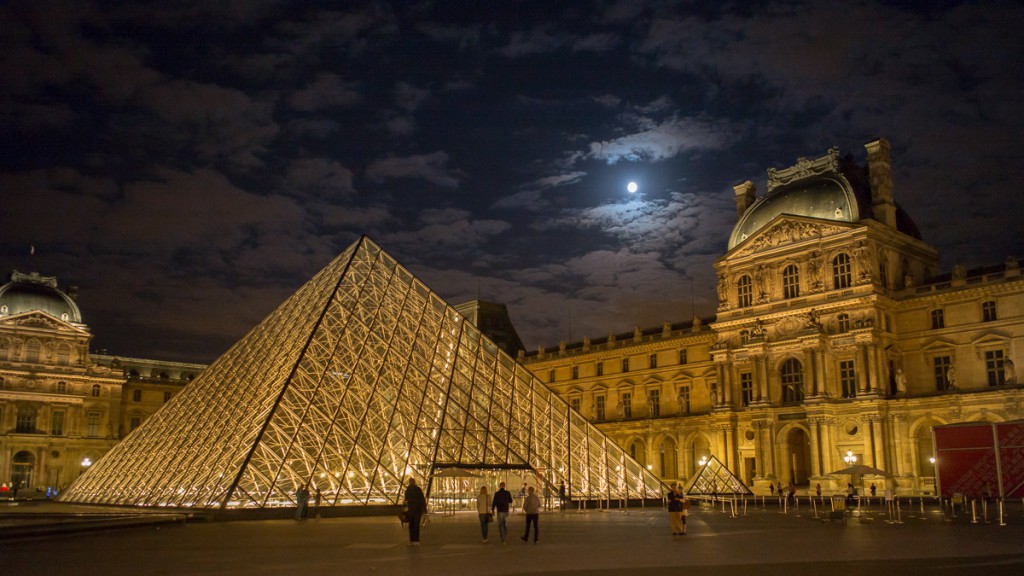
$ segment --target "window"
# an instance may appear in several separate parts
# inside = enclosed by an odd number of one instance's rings
[[[685,414],[690,412],[690,388],[687,386],[681,386],[678,390],[677,402],[678,400],[679,413]]]
[[[624,372],[628,372],[629,370],[629,358],[623,358],[621,364],[621,371]]]
[[[841,392],[843,398],[856,398],[856,383],[855,362],[851,360],[840,361],[840,374]]]
[[[745,346],[750,340],[750,331],[745,329],[739,332],[740,344]]]
[[[1004,355],[1002,350],[990,350],[985,352],[986,369],[987,373],[989,386],[999,386],[1005,384]]]
[[[35,410],[25,410],[18,413],[15,433],[30,434],[35,432],[36,428],[36,414]]]
[[[944,328],[944,314],[942,309],[935,309],[930,312],[931,320],[931,329],[939,329]]]
[[[603,362],[597,362],[596,367],[596,375],[599,376],[603,376]]]
[[[56,352],[57,364],[62,366],[66,366],[70,365],[70,347],[65,344],[59,346]]]
[[[940,391],[944,391],[949,389],[948,373],[951,367],[951,356],[940,356],[933,358],[933,371],[936,390]]]
[[[790,299],[799,297],[799,268],[795,265],[791,264],[784,269],[782,274],[783,292],[783,297],[786,299]]]
[[[687,356],[687,349],[680,349],[679,352],[678,359],[679,357],[678,363],[681,364],[687,364],[688,361]]]
[[[89,412],[87,415],[87,428],[86,435],[90,437],[99,437],[100,413],[98,412]]]
[[[164,400],[163,400],[165,403],[169,401],[172,397],[172,393],[170,392],[164,392]]]
[[[604,395],[595,397],[595,406],[596,418],[598,421],[602,421],[606,419],[606,400]]]
[[[140,402],[142,398],[142,391],[140,390],[133,390],[132,397],[133,401],[136,402]]]
[[[572,378],[574,380],[579,378],[579,367],[577,366],[572,366],[571,372]]]
[[[791,358],[785,361],[782,366],[780,372],[783,393],[782,400],[784,404],[790,404],[799,403],[804,400],[804,391],[802,365],[798,360]]]
[[[882,288],[886,289],[889,288],[888,275],[888,270],[887,261],[883,254],[879,259],[879,282]]]
[[[65,411],[53,411],[51,418],[51,435],[56,436],[63,436],[64,428]]]
[[[837,315],[837,319],[838,329],[839,333],[847,333],[850,329],[850,320],[849,315],[845,313],[840,313],[842,314]]]
[[[656,417],[660,416],[660,390],[650,390],[648,393],[648,399],[649,415],[652,417]]]
[[[59,381],[56,386],[56,392],[59,393],[66,393],[67,391],[67,386],[66,382],[62,381]]]
[[[30,340],[26,345],[26,353],[25,362],[38,363],[40,359],[41,346],[38,340]]]
[[[753,302],[752,294],[753,294],[751,278],[745,275],[738,280],[737,285],[738,306],[742,308],[751,306]]]
[[[91,396],[94,397],[99,397],[100,395],[101,390],[101,386],[97,384],[94,384],[91,389]]]
[[[141,422],[141,417],[137,416],[131,416],[129,423],[129,431],[133,431],[140,426]]]
[[[653,369],[653,368],[657,368],[658,363],[657,362],[657,354],[650,354],[649,359],[649,367]]]
[[[581,407],[581,399],[579,398],[571,398],[570,401],[570,405],[573,410],[577,412],[579,412]]]
[[[982,304],[982,317],[983,322],[989,322],[997,320],[996,307],[996,303],[993,301],[987,301]]]
[[[620,403],[622,410],[622,418],[632,418],[632,410],[631,393],[627,392],[623,392],[620,397]]]
[[[740,374],[741,394],[741,402],[744,407],[749,406],[753,401],[754,388],[753,387],[753,377],[751,372],[744,372]]]
[[[849,256],[845,253],[841,253],[834,258],[832,263],[833,271],[833,283],[834,289],[843,289],[852,286],[852,270]]]
[[[553,370],[549,370],[548,379],[550,384],[555,382],[555,370],[551,369]]]

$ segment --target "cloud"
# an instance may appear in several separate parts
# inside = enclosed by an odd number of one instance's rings
[[[557,50],[569,43],[569,38],[564,35],[553,35],[542,29],[536,29],[527,33],[519,32],[515,33],[506,45],[498,51],[507,58],[519,58],[525,56],[549,53]]]
[[[394,92],[397,105],[402,109],[408,112],[414,112],[429,98],[430,94],[429,90],[418,88],[406,82],[398,82],[395,87]]]
[[[292,161],[287,170],[285,187],[290,191],[295,191],[320,198],[344,199],[350,197],[356,193],[353,183],[353,172],[336,161],[324,158],[306,158]]]
[[[362,95],[350,85],[346,84],[336,74],[328,73],[320,73],[314,81],[301,90],[293,92],[288,98],[288,104],[294,109],[305,112],[310,112],[333,108],[347,107],[359,103],[362,99]]]
[[[643,161],[656,162],[672,158],[680,154],[688,152],[723,149],[736,139],[735,130],[721,123],[715,123],[687,118],[679,119],[674,118],[660,123],[654,123],[637,132],[609,140],[590,143],[588,151],[584,154],[585,158],[602,160],[612,165],[620,161]]]
[[[444,151],[437,151],[429,154],[400,157],[393,156],[374,161],[366,169],[366,176],[376,183],[394,179],[420,179],[444,188],[458,188],[462,174],[455,170],[447,168],[449,157]]]

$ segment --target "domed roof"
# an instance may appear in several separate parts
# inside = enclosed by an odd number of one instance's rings
[[[728,246],[730,250],[761,229],[779,215],[784,214],[851,223],[873,217],[871,194],[867,181],[867,169],[854,164],[850,157],[839,159],[838,149],[831,149],[828,156],[813,160],[800,159],[796,166],[782,170],[769,169],[769,192],[754,202],[739,219],[730,237]],[[921,235],[916,225],[900,206],[896,203],[896,227],[899,231],[921,240]]]
[[[45,312],[55,317],[71,323],[81,323],[81,313],[75,301],[66,293],[58,289],[56,278],[41,276],[37,273],[25,274],[13,271],[10,282],[0,287],[0,317],[14,315],[37,310]]]

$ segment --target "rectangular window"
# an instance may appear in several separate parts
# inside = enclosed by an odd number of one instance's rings
[[[549,370],[548,379],[550,384],[555,382],[555,370],[551,369],[553,370]]]
[[[578,366],[572,366],[571,373],[572,371],[572,379],[575,380],[579,378],[579,370]]]
[[[96,412],[89,412],[87,415],[87,430],[86,435],[89,437],[99,437],[100,417],[100,413]]]
[[[622,370],[620,371],[625,372],[629,372],[630,367],[629,364],[629,358],[623,358],[621,364]]]
[[[681,364],[687,364],[688,361],[687,356],[687,349],[682,349],[680,350],[679,351],[679,358],[678,363]]]
[[[1002,350],[991,350],[985,352],[986,368],[989,386],[999,386],[1005,384],[1004,357]]]
[[[944,314],[942,309],[936,309],[931,311],[931,329],[939,329],[944,328]]]
[[[65,413],[62,411],[55,411],[52,413],[51,424],[51,435],[56,436],[62,436],[64,432],[64,425]]]
[[[57,393],[66,393],[67,391],[67,386],[66,382],[61,381],[57,383],[57,387],[56,389]]]
[[[596,418],[598,421],[602,421],[606,419],[606,407],[605,396],[597,396],[595,399],[595,406]]]
[[[139,427],[141,423],[141,418],[137,416],[130,417],[129,430],[132,431]]]
[[[677,397],[679,413],[686,414],[690,412],[690,388],[687,386],[681,386],[678,390],[678,397]]]
[[[133,390],[132,397],[133,395],[133,401],[136,402],[140,402],[142,398],[142,391],[140,390]]]
[[[596,367],[596,375],[599,376],[603,376],[603,362],[597,362]]]
[[[748,372],[740,373],[741,393],[742,406],[749,406],[753,401],[754,388],[753,387],[753,378],[752,373]]]
[[[949,390],[949,384],[948,375],[951,365],[951,357],[947,356],[941,356],[933,358],[933,371],[936,390],[941,391]]]
[[[170,392],[164,392],[164,401],[165,403],[171,399],[172,397],[172,393]]]
[[[657,354],[650,354],[649,359],[649,364],[650,368],[657,368],[658,363],[657,362]]]
[[[622,418],[632,418],[632,410],[631,393],[626,392],[621,394],[620,399],[620,404],[622,411]]]
[[[842,396],[844,398],[856,398],[856,383],[855,362],[852,360],[845,360],[840,362],[840,377]]]
[[[36,413],[32,411],[30,412],[19,412],[18,414],[15,433],[28,434],[34,433],[36,428]]]
[[[648,394],[648,399],[649,415],[652,417],[656,417],[660,416],[660,390],[650,390]]]
[[[996,303],[993,301],[987,301],[982,304],[983,318],[983,322],[989,322],[997,320],[996,307]]]
[[[581,404],[581,400],[578,398],[571,398],[570,401],[570,405],[572,409],[578,412],[580,411]]]

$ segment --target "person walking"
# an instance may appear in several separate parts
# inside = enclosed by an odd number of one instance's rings
[[[297,503],[295,516],[295,520],[305,520],[307,517],[310,494],[308,487],[308,485],[302,485],[296,492],[296,503]]]
[[[566,487],[564,481],[560,481],[558,492],[559,499],[560,503],[560,509],[565,511],[567,500],[567,496]]]
[[[513,500],[510,492],[505,489],[505,483],[501,482],[498,489],[494,494],[491,505],[492,512],[496,512],[497,521],[500,537],[503,545],[505,545],[508,531],[507,526],[507,519],[509,514],[509,510]]]
[[[682,517],[683,509],[682,499],[680,497],[676,483],[672,483],[668,492],[668,508],[670,523],[670,527],[673,536],[678,535],[683,533]]]
[[[415,479],[409,478],[408,485],[404,497],[404,504],[408,511],[409,535],[410,545],[415,546],[420,546],[420,533],[421,523],[423,516],[427,511],[427,505],[424,493],[421,488],[417,485]]]
[[[523,504],[523,511],[526,517],[526,530],[521,539],[526,543],[529,538],[531,522],[534,529],[534,543],[537,544],[539,537],[539,523],[540,501],[539,497],[535,492],[535,488],[531,486],[527,488],[527,494],[524,499]]]
[[[486,544],[488,541],[488,526],[491,516],[491,501],[486,486],[481,486],[477,499],[477,507],[480,523],[482,538],[482,543]]]
[[[689,511],[691,504],[690,500],[686,496],[681,485],[676,487],[676,494],[682,505],[682,512],[680,516],[679,533],[681,535],[686,535],[687,531],[687,518],[689,514]]]

